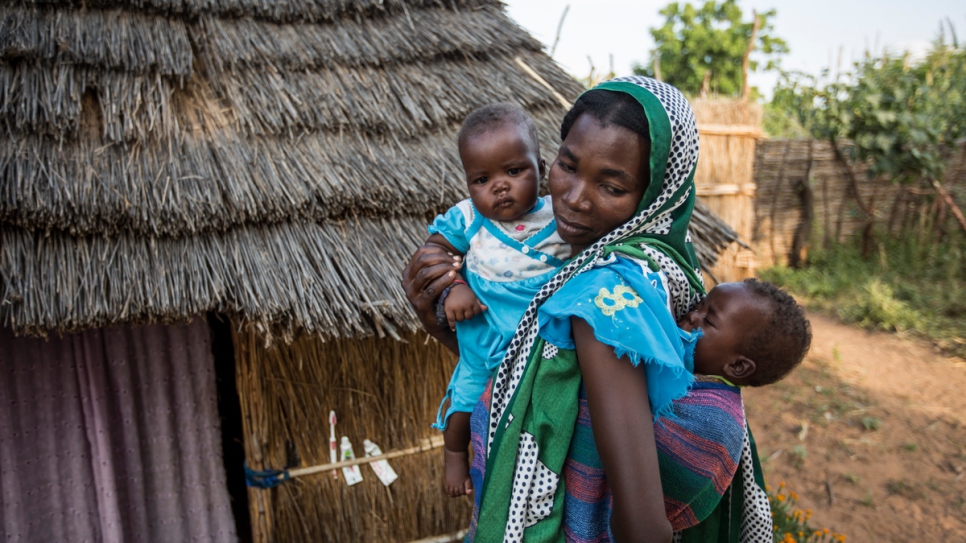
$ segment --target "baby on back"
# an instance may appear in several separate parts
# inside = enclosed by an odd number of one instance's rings
[[[698,375],[717,376],[736,386],[761,386],[774,383],[783,378],[802,361],[809,348],[811,339],[810,325],[802,309],[791,296],[772,284],[754,279],[747,279],[740,283],[724,283],[717,286],[691,311],[678,320],[678,326],[689,334],[701,329],[694,350],[694,373]]]
[[[685,347],[685,364],[695,373],[695,383],[686,396],[674,402],[671,415],[660,419],[655,425],[655,436],[667,515],[675,531],[688,528],[709,517],[718,506],[728,488],[734,484],[739,500],[742,492],[760,492],[759,498],[767,509],[767,498],[757,485],[742,485],[739,471],[742,448],[752,446],[746,442],[746,424],[740,389],[745,386],[762,386],[774,383],[785,377],[804,359],[811,342],[810,325],[803,310],[791,296],[772,284],[747,278],[744,282],[719,284],[691,311],[677,321]],[[766,510],[761,516],[763,521],[771,522]]]

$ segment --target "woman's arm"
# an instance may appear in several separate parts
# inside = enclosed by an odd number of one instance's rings
[[[445,323],[441,325],[436,320],[435,303],[441,293],[454,279],[461,264],[461,256],[452,254],[437,244],[427,243],[418,248],[403,271],[401,283],[407,298],[427,332],[452,351],[458,354],[458,345],[455,333]]]
[[[618,359],[613,348],[597,340],[590,325],[581,318],[571,317],[572,329],[579,364],[587,395],[588,406],[594,438],[613,497],[611,528],[616,540],[622,543],[631,541],[667,543],[672,537],[672,528],[666,516],[645,373],[627,360]]]

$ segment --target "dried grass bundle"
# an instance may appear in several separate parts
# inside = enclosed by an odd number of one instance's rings
[[[222,230],[247,224],[274,223],[285,220],[320,221],[349,214],[369,216],[421,216],[440,212],[467,195],[455,141],[456,125],[402,142],[391,134],[369,135],[350,130],[343,134],[315,133],[292,141],[270,137],[235,138],[223,126],[231,121],[204,94],[175,92],[187,105],[174,101],[177,107],[192,107],[204,101],[193,120],[184,109],[178,124],[200,128],[179,138],[131,145],[108,143],[96,137],[60,143],[44,137],[0,140],[0,221],[25,228],[61,230],[80,235],[98,233],[111,235],[122,232],[167,236],[182,236]],[[545,157],[551,160],[559,142],[555,135],[561,108],[536,112]],[[190,88],[201,89],[198,81]]]
[[[690,226],[693,244],[702,269],[710,272],[717,263],[720,253],[734,243],[741,243],[737,233],[725,222],[711,213],[702,202],[697,200],[693,211]]]
[[[43,60],[50,64],[78,64],[105,69],[120,70],[137,74],[156,73],[167,75],[189,76],[192,72],[193,56],[186,23],[181,20],[120,9],[98,10],[2,5],[0,9],[0,56],[7,58],[21,58],[27,60]]]
[[[368,17],[405,12],[414,8],[431,7],[468,11],[489,5],[499,5],[497,1],[489,0],[288,0],[284,1],[266,0],[125,0],[121,3],[117,0],[12,0],[17,3],[31,6],[44,5],[96,8],[115,8],[119,3],[134,9],[173,15],[194,17],[206,14],[214,14],[224,17],[249,17],[280,22],[319,22],[341,17]]]
[[[264,66],[287,72],[301,72],[339,66],[387,66],[441,57],[476,55],[513,57],[522,50],[540,51],[541,45],[505,15],[497,4],[476,10],[459,12],[435,9],[415,9],[376,18],[344,19],[323,24],[295,23],[282,25],[261,20],[220,18],[208,15],[200,19],[196,30],[202,34],[208,60],[216,71],[257,70]]]
[[[235,325],[237,379],[245,427],[246,457],[254,469],[307,466],[329,462],[328,411],[337,411],[337,436],[348,436],[360,457],[362,439],[371,439],[386,452],[410,447],[436,432],[430,429],[456,359],[435,341],[424,343],[422,336],[407,336],[408,344],[390,340],[340,340],[324,343],[305,334],[290,345],[264,346],[260,335],[247,327]],[[363,482],[347,488],[340,471],[337,481],[328,472],[301,477],[271,490],[249,489],[249,500],[256,541],[405,541],[454,531],[467,527],[472,503],[470,498],[455,500],[443,495],[441,449],[390,460],[400,479],[385,488],[367,466],[362,466]],[[297,455],[298,466],[287,464]]]
[[[60,142],[65,138],[73,139],[79,136],[78,130],[82,113],[82,101],[86,93],[91,93],[98,98],[91,104],[97,106],[103,137],[112,142],[146,139],[151,135],[170,135],[177,132],[178,126],[171,102],[172,91],[179,83],[159,74],[153,73],[142,75],[119,71],[103,71],[71,64],[49,65],[43,62],[25,62],[7,64],[0,63],[0,120],[9,130],[24,136],[34,133],[52,136]]]
[[[78,237],[13,228],[0,231],[0,269],[4,290],[0,305],[2,321],[21,333],[64,332],[125,322],[172,322],[210,311],[242,316],[269,334],[289,339],[300,330],[325,338],[379,336],[394,337],[420,328],[398,285],[400,270],[418,244],[425,238],[425,224],[421,218],[381,219],[356,219],[323,223],[284,223],[267,227],[241,227],[216,235],[171,239],[131,235]]]
[[[389,132],[401,138],[412,137],[462,120],[472,109],[491,102],[510,101],[528,109],[561,108],[548,90],[526,74],[508,57],[496,57],[485,59],[439,59],[429,64],[415,63],[351,68],[340,66],[302,73],[286,72],[272,66],[244,71],[205,73],[215,91],[236,113],[244,133],[254,135],[272,135],[297,134],[304,131],[340,131],[349,127],[375,132]],[[575,99],[583,87],[560,71],[549,57],[541,53],[529,52],[521,55],[525,62],[568,98]],[[201,54],[203,63],[208,66],[207,54]]]

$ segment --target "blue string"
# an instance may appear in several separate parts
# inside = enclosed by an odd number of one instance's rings
[[[275,470],[269,469],[260,471],[249,468],[246,461],[244,465],[246,485],[251,487],[267,489],[276,487],[290,479],[289,471],[285,470]]]

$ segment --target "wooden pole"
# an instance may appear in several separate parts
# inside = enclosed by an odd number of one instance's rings
[[[565,8],[560,18],[556,32],[555,38],[551,50],[550,54],[551,58],[553,57],[560,38],[561,33],[563,24],[566,17],[570,8],[569,3]]]
[[[358,458],[351,460],[332,463],[288,470],[289,477],[298,477],[335,469],[357,465],[366,464],[371,462],[405,456],[427,451],[443,446],[444,442],[442,436],[433,436],[435,437],[421,440],[420,445],[375,456]]]
[[[468,528],[454,533],[436,536],[408,542],[411,543],[450,543],[462,540],[468,532]]]
[[[748,78],[750,63],[750,55],[753,51],[755,47],[755,42],[760,25],[760,21],[756,10],[753,10],[753,23],[751,35],[748,46],[744,54],[742,61],[742,82],[741,99],[746,102],[750,94],[750,86],[748,82]]]
[[[522,60],[519,56],[514,58],[515,63],[523,69],[525,73],[547,89],[549,90],[562,106],[568,109],[570,108],[572,104],[558,92],[543,78]]]
[[[933,180],[932,183],[937,192],[941,197],[944,202],[950,209],[958,221],[965,232],[966,232],[966,220],[962,211],[955,203],[951,196],[937,180]]]

